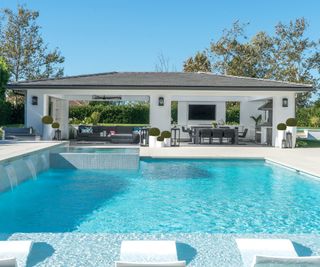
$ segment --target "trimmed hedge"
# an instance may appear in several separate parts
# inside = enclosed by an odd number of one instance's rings
[[[127,123],[136,124],[149,124],[149,104],[141,103],[136,104],[120,105],[105,105],[101,104],[97,105],[73,106],[70,107],[69,112],[69,118],[75,118],[79,120],[83,120],[87,117],[90,117],[93,112],[97,112],[101,114],[100,115],[99,123],[118,123],[129,124]]]
[[[293,118],[290,118],[286,120],[286,125],[290,127],[296,127],[297,125],[297,119]]]
[[[285,123],[279,123],[277,126],[277,130],[282,130],[282,131],[287,129],[287,127]]]
[[[160,134],[160,129],[156,128],[150,128],[149,131],[149,136],[159,136]]]
[[[46,115],[42,117],[42,123],[45,124],[52,124],[53,123],[53,119],[52,116]]]
[[[315,106],[303,108],[299,108],[297,111],[296,117],[298,121],[297,126],[300,127],[320,127],[320,106],[316,106],[315,104]]]
[[[162,137],[165,138],[171,138],[171,132],[167,131],[163,131],[161,134]]]
[[[0,126],[10,124],[23,124],[24,122],[24,106],[23,104],[19,104],[15,106],[9,102],[8,102],[1,100],[0,101]]]
[[[51,126],[53,129],[59,129],[60,128],[60,124],[57,122],[53,122]]]

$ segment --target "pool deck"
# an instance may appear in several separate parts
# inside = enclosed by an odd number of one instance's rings
[[[302,172],[308,174],[315,176],[320,177],[320,148],[306,148],[282,149],[271,147],[245,146],[182,146],[178,147],[155,148],[143,147],[140,148],[140,157],[167,158],[212,158],[235,159],[264,159]]]
[[[222,234],[188,233],[156,234],[141,234],[137,233],[123,234],[109,234],[103,233],[95,234],[73,233],[17,233],[10,235],[0,234],[0,240],[33,240],[34,244],[28,259],[26,266],[31,267],[35,266],[40,267],[58,267],[62,266],[79,267],[109,267],[114,266],[114,261],[119,260],[120,256],[120,248],[122,240],[173,240],[177,242],[177,252],[179,260],[186,260],[188,267],[248,267],[243,265],[240,254],[235,241],[236,238],[286,238],[292,241],[298,256],[313,256],[320,255],[320,236],[312,234],[293,235],[277,234],[272,235],[268,234]]]
[[[35,153],[33,152],[39,151],[57,146],[62,144],[66,144],[69,142],[58,142],[50,141],[46,142],[42,141],[40,142],[28,141],[30,142],[27,141],[23,142],[6,142],[0,143],[0,162],[9,159],[17,158],[26,154]]]

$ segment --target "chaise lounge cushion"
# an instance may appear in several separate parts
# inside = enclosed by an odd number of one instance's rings
[[[17,263],[16,258],[0,258],[0,267],[17,267]]]
[[[241,257],[245,267],[253,266],[252,264],[254,261],[256,256],[259,255],[271,257],[296,257],[298,256],[291,241],[288,239],[258,239],[252,238],[245,239],[247,238],[241,239],[236,239],[236,242],[241,255]]]
[[[0,259],[10,259],[14,258],[17,260],[18,266],[25,266],[27,261],[28,256],[31,250],[33,242],[28,240],[26,241],[0,241]],[[0,265],[1,266],[8,266],[6,265]],[[10,266],[12,265],[7,265]]]
[[[253,262],[252,267],[313,267],[320,266],[320,256],[300,257],[280,257],[260,256],[256,256],[255,259],[254,264]]]
[[[176,245],[176,241],[158,240],[134,240],[130,241],[122,241],[120,255],[120,261],[115,261],[115,267],[178,267],[182,267],[186,266],[186,262],[178,260]]]
[[[147,263],[140,263],[128,262],[124,262],[116,261],[115,264],[116,267],[184,267],[186,266],[186,262],[185,261],[167,262]]]

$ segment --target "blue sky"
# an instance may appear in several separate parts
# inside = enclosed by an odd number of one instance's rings
[[[42,27],[43,35],[50,48],[59,47],[66,60],[64,66],[66,75],[71,75],[112,71],[154,71],[158,55],[162,53],[166,57],[170,59],[170,63],[180,72],[184,60],[198,51],[207,48],[212,40],[218,38],[224,28],[228,28],[236,20],[251,23],[247,30],[249,36],[260,30],[272,32],[275,24],[280,21],[287,23],[292,19],[305,16],[310,25],[307,35],[317,40],[320,36],[320,21],[319,16],[320,0],[268,0],[263,1],[251,0],[230,0],[226,1],[202,0],[101,0],[0,0],[0,8],[16,8],[17,4],[25,4],[29,8],[40,11],[39,23]]]

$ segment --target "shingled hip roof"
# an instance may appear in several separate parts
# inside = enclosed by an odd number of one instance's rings
[[[242,90],[264,89],[271,90],[282,89],[286,91],[313,91],[313,85],[284,82],[271,80],[214,74],[210,73],[206,73],[160,72],[111,72],[109,73],[103,73],[86,75],[72,76],[60,78],[37,80],[23,81],[15,83],[9,84],[8,88],[12,89],[61,88],[65,89],[72,88],[118,88],[122,87],[131,88],[162,88],[166,89],[177,88],[202,88],[208,90],[217,90],[217,88],[224,90],[231,90],[235,89]]]

